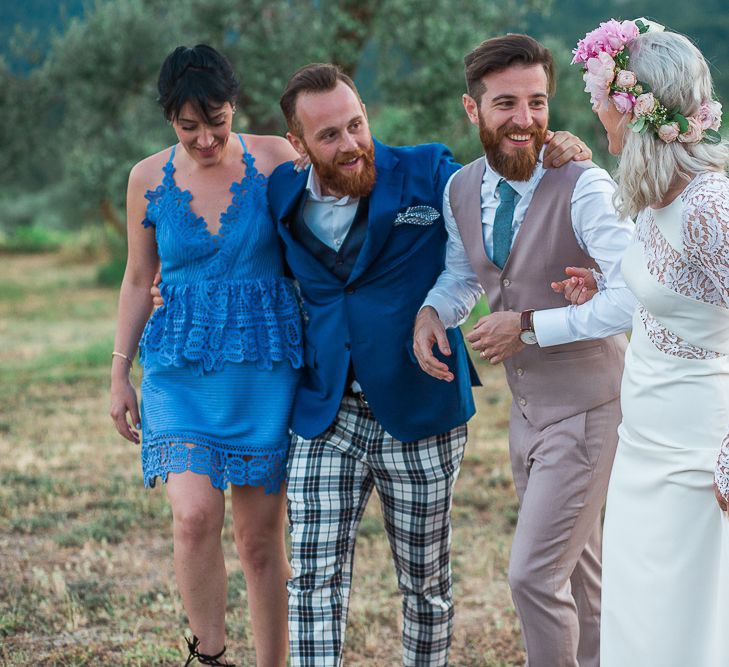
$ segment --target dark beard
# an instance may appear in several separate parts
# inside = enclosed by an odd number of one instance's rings
[[[320,161],[308,148],[304,142],[306,149],[323,189],[343,197],[347,195],[353,198],[368,196],[374,187],[376,178],[376,172],[374,160],[374,144],[370,143],[369,150],[358,150],[345,153],[337,153],[333,162]],[[349,161],[359,156],[363,162],[363,166],[358,172],[346,173],[337,168],[337,164]]]
[[[541,128],[534,124],[526,129],[517,128],[513,126],[504,126],[493,131],[486,127],[479,113],[479,134],[489,165],[506,180],[515,181],[526,181],[531,177],[536,167],[546,134],[546,128]],[[528,147],[516,150],[514,154],[507,154],[501,151],[500,145],[502,138],[508,133],[523,134],[531,134],[534,138],[533,144]]]

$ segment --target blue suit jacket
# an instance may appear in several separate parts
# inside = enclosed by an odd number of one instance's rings
[[[470,386],[478,383],[459,329],[447,330],[452,355],[444,359],[456,378],[450,383],[434,379],[421,370],[412,352],[412,335],[415,316],[443,268],[447,235],[442,217],[443,190],[450,176],[459,168],[446,146],[433,144],[410,147],[389,147],[375,141],[376,184],[370,196],[367,235],[348,281],[339,280],[290,234],[288,223],[306,192],[307,172],[297,173],[290,162],[281,166],[269,177],[268,198],[288,264],[300,286],[305,318],[305,368],[293,408],[292,429],[304,438],[319,436],[334,421],[343,395],[350,359],[373,413],[386,431],[399,440],[410,441],[439,434],[466,422],[476,412]],[[442,215],[432,224],[394,224],[398,215],[412,206],[429,206]]]

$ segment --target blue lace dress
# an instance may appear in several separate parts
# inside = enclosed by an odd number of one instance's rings
[[[204,219],[195,215],[190,206],[192,195],[176,186],[173,146],[160,187],[145,194],[148,202],[144,226],[154,226],[163,280],[160,288],[165,303],[149,319],[140,342],[140,361],[144,368],[142,384],[142,464],[145,486],[154,486],[157,476],[166,482],[168,473],[193,472],[208,475],[214,488],[225,489],[228,484],[263,486],[267,492],[278,492],[284,479],[289,442],[288,423],[302,359],[302,336],[299,304],[292,280],[283,276],[283,262],[267,202],[267,178],[258,173],[242,138],[245,170],[243,180],[232,184],[233,201],[221,217],[219,235],[210,234]]]

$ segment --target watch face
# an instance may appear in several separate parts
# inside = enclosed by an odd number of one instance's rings
[[[520,338],[523,343],[527,345],[532,345],[537,343],[537,338],[535,332],[530,330],[525,330],[520,333]]]

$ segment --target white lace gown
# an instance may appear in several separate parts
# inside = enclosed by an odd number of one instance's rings
[[[635,237],[622,262],[623,275],[640,304],[633,321],[633,332],[626,359],[621,398],[623,421],[607,499],[604,532],[601,667],[729,667],[729,521],[715,500],[712,485],[719,452],[729,450],[729,205],[729,180],[722,174],[706,173],[698,175],[674,202],[661,210],[644,210],[638,218]]]

